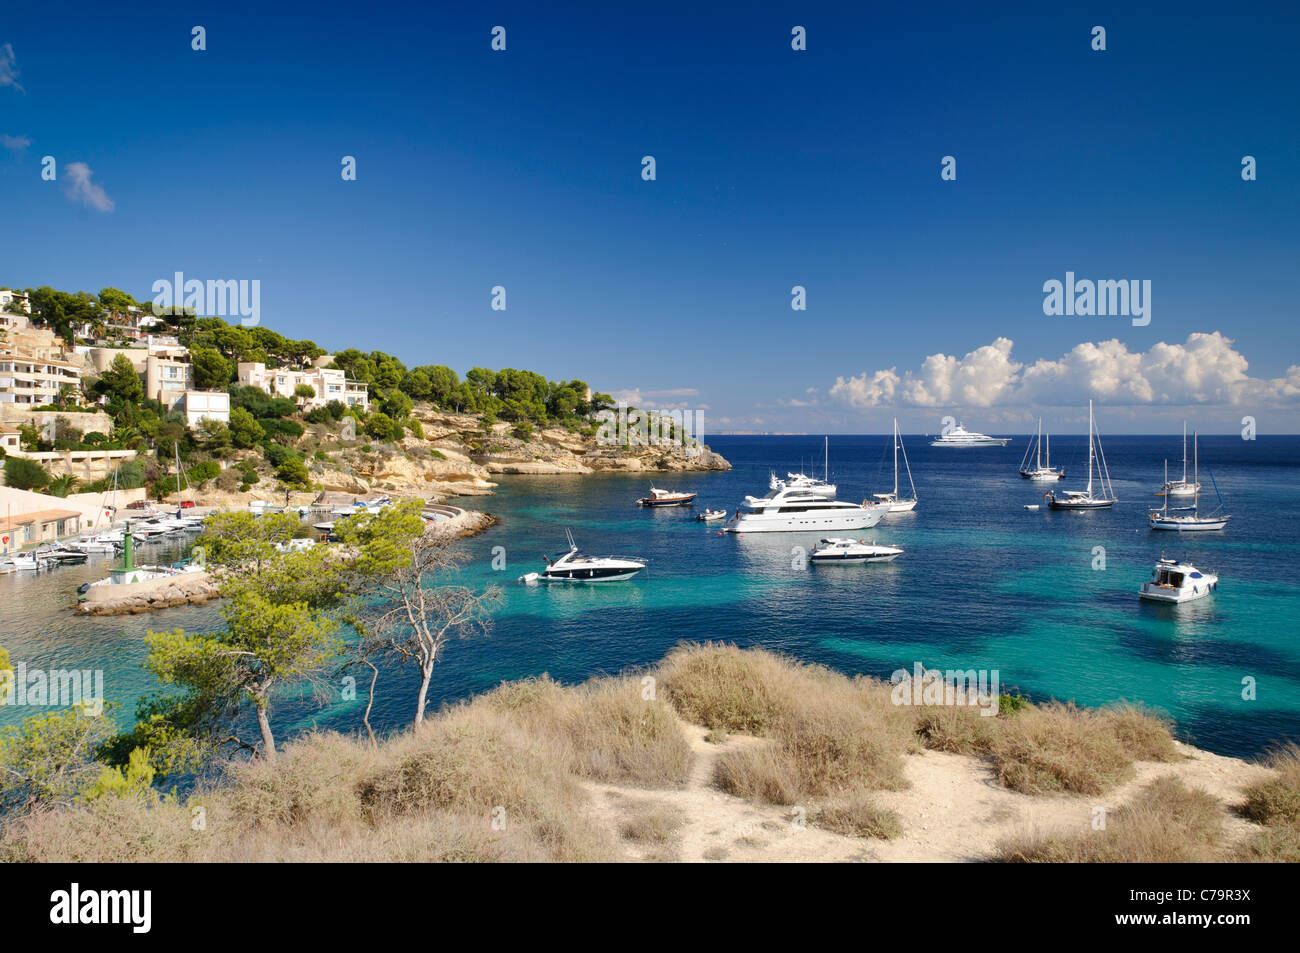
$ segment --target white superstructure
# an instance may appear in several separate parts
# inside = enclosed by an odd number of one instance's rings
[[[782,485],[760,498],[747,496],[725,527],[726,531],[734,533],[763,532],[796,532],[851,531],[875,526],[888,510],[887,506],[866,503],[860,504],[828,499],[810,492]]]

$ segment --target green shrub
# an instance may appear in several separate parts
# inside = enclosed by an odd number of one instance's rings
[[[47,487],[51,481],[50,475],[39,463],[19,457],[7,457],[4,464],[5,484],[10,487],[23,490],[38,490]]]

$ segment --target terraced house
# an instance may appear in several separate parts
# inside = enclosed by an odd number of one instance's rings
[[[267,368],[264,363],[242,362],[238,364],[238,380],[241,385],[256,387],[274,396],[298,400],[305,409],[323,406],[334,400],[349,406],[355,406],[364,411],[369,411],[368,387],[365,383],[346,379],[345,371],[325,366],[333,362],[332,354],[317,359],[313,367],[300,369],[284,368]],[[295,392],[300,385],[310,386],[314,393],[311,398],[299,398]]]
[[[48,330],[31,328],[26,318],[20,315],[6,314],[3,328],[5,332],[0,342],[0,402],[27,408],[52,404],[63,394],[71,393],[79,395],[81,378],[85,367],[84,361],[66,347],[62,339]]]

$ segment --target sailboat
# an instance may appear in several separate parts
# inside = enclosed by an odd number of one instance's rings
[[[1195,478],[1190,484],[1187,480],[1187,456],[1186,452],[1187,446],[1187,424],[1184,420],[1183,447],[1183,474],[1181,480],[1170,481],[1166,471],[1166,478],[1159,492],[1167,497],[1171,496],[1180,498],[1193,497],[1197,495],[1202,487]]]
[[[1035,481],[1056,481],[1064,478],[1065,474],[1064,468],[1052,468],[1050,462],[1050,434],[1046,434],[1046,463],[1043,458],[1044,436],[1041,417],[1039,418],[1037,439],[1034,444],[1035,460],[1035,466],[1031,468],[1027,466],[1030,450],[1028,446],[1019,471],[1023,478]]]
[[[886,513],[909,512],[915,509],[918,501],[916,492],[905,450],[902,446],[900,429],[895,417],[894,422],[894,488],[892,493],[873,494],[874,498],[882,505],[887,507]],[[898,457],[899,449],[902,449],[904,463],[911,487],[911,499],[902,499],[899,495],[899,480]]]
[[[1178,495],[1173,493],[1166,493],[1163,509],[1149,512],[1149,522],[1152,530],[1187,531],[1208,531],[1223,530],[1231,516],[1219,514],[1224,503],[1211,473],[1211,479],[1220,503],[1213,516],[1205,517],[1199,515],[1199,462],[1198,435],[1194,435],[1194,478],[1193,505],[1189,507],[1178,507],[1171,513],[1168,505],[1170,496]],[[1187,485],[1184,477],[1182,484]],[[1166,478],[1166,486],[1170,485]]]
[[[1111,507],[1115,501],[1114,494],[1101,445],[1099,433],[1096,431],[1092,400],[1089,404],[1089,473],[1087,488],[1081,491],[1064,491],[1059,499],[1054,491],[1044,495],[1051,509],[1072,510],[1087,510]],[[1097,460],[1097,495],[1094,495],[1094,460]]]

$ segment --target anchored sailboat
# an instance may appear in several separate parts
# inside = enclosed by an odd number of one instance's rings
[[[900,428],[895,417],[894,422],[894,487],[892,493],[873,494],[874,498],[882,505],[887,507],[886,513],[907,512],[914,510],[918,501],[914,483],[910,470],[910,465],[907,460],[905,449],[902,445]],[[899,480],[898,457],[901,448],[903,453],[903,459],[911,488],[911,499],[899,498]]]
[[[1166,468],[1166,478],[1159,492],[1167,497],[1176,497],[1181,498],[1192,497],[1198,494],[1201,488],[1198,480],[1194,479],[1190,484],[1187,480],[1187,424],[1184,420],[1183,447],[1183,472],[1181,480],[1169,481]]]
[[[1044,443],[1044,433],[1042,427],[1042,418],[1038,420],[1038,436],[1033,446],[1035,455],[1035,464],[1032,468],[1027,466],[1031,447],[1027,447],[1019,472],[1023,478],[1035,481],[1056,481],[1064,478],[1065,472],[1064,468],[1055,469],[1051,467],[1050,458],[1050,434],[1046,434],[1046,462],[1043,457]]]
[[[1225,514],[1219,515],[1224,505],[1211,472],[1211,479],[1220,505],[1210,517],[1202,517],[1199,513],[1199,460],[1198,435],[1194,434],[1194,461],[1193,500],[1192,507],[1179,507],[1171,512],[1169,508],[1169,498],[1178,494],[1166,493],[1163,507],[1159,510],[1154,510],[1149,513],[1149,522],[1152,530],[1187,531],[1208,531],[1223,530],[1231,516]],[[1184,476],[1183,485],[1188,485]],[[1166,486],[1171,485],[1166,478]]]
[[[1044,495],[1051,509],[1072,510],[1083,510],[1107,508],[1113,505],[1115,498],[1101,445],[1099,433],[1096,431],[1092,400],[1089,404],[1089,474],[1087,488],[1081,491],[1063,491],[1061,498],[1057,497],[1054,491]],[[1097,460],[1097,494],[1094,496],[1093,461]]]

